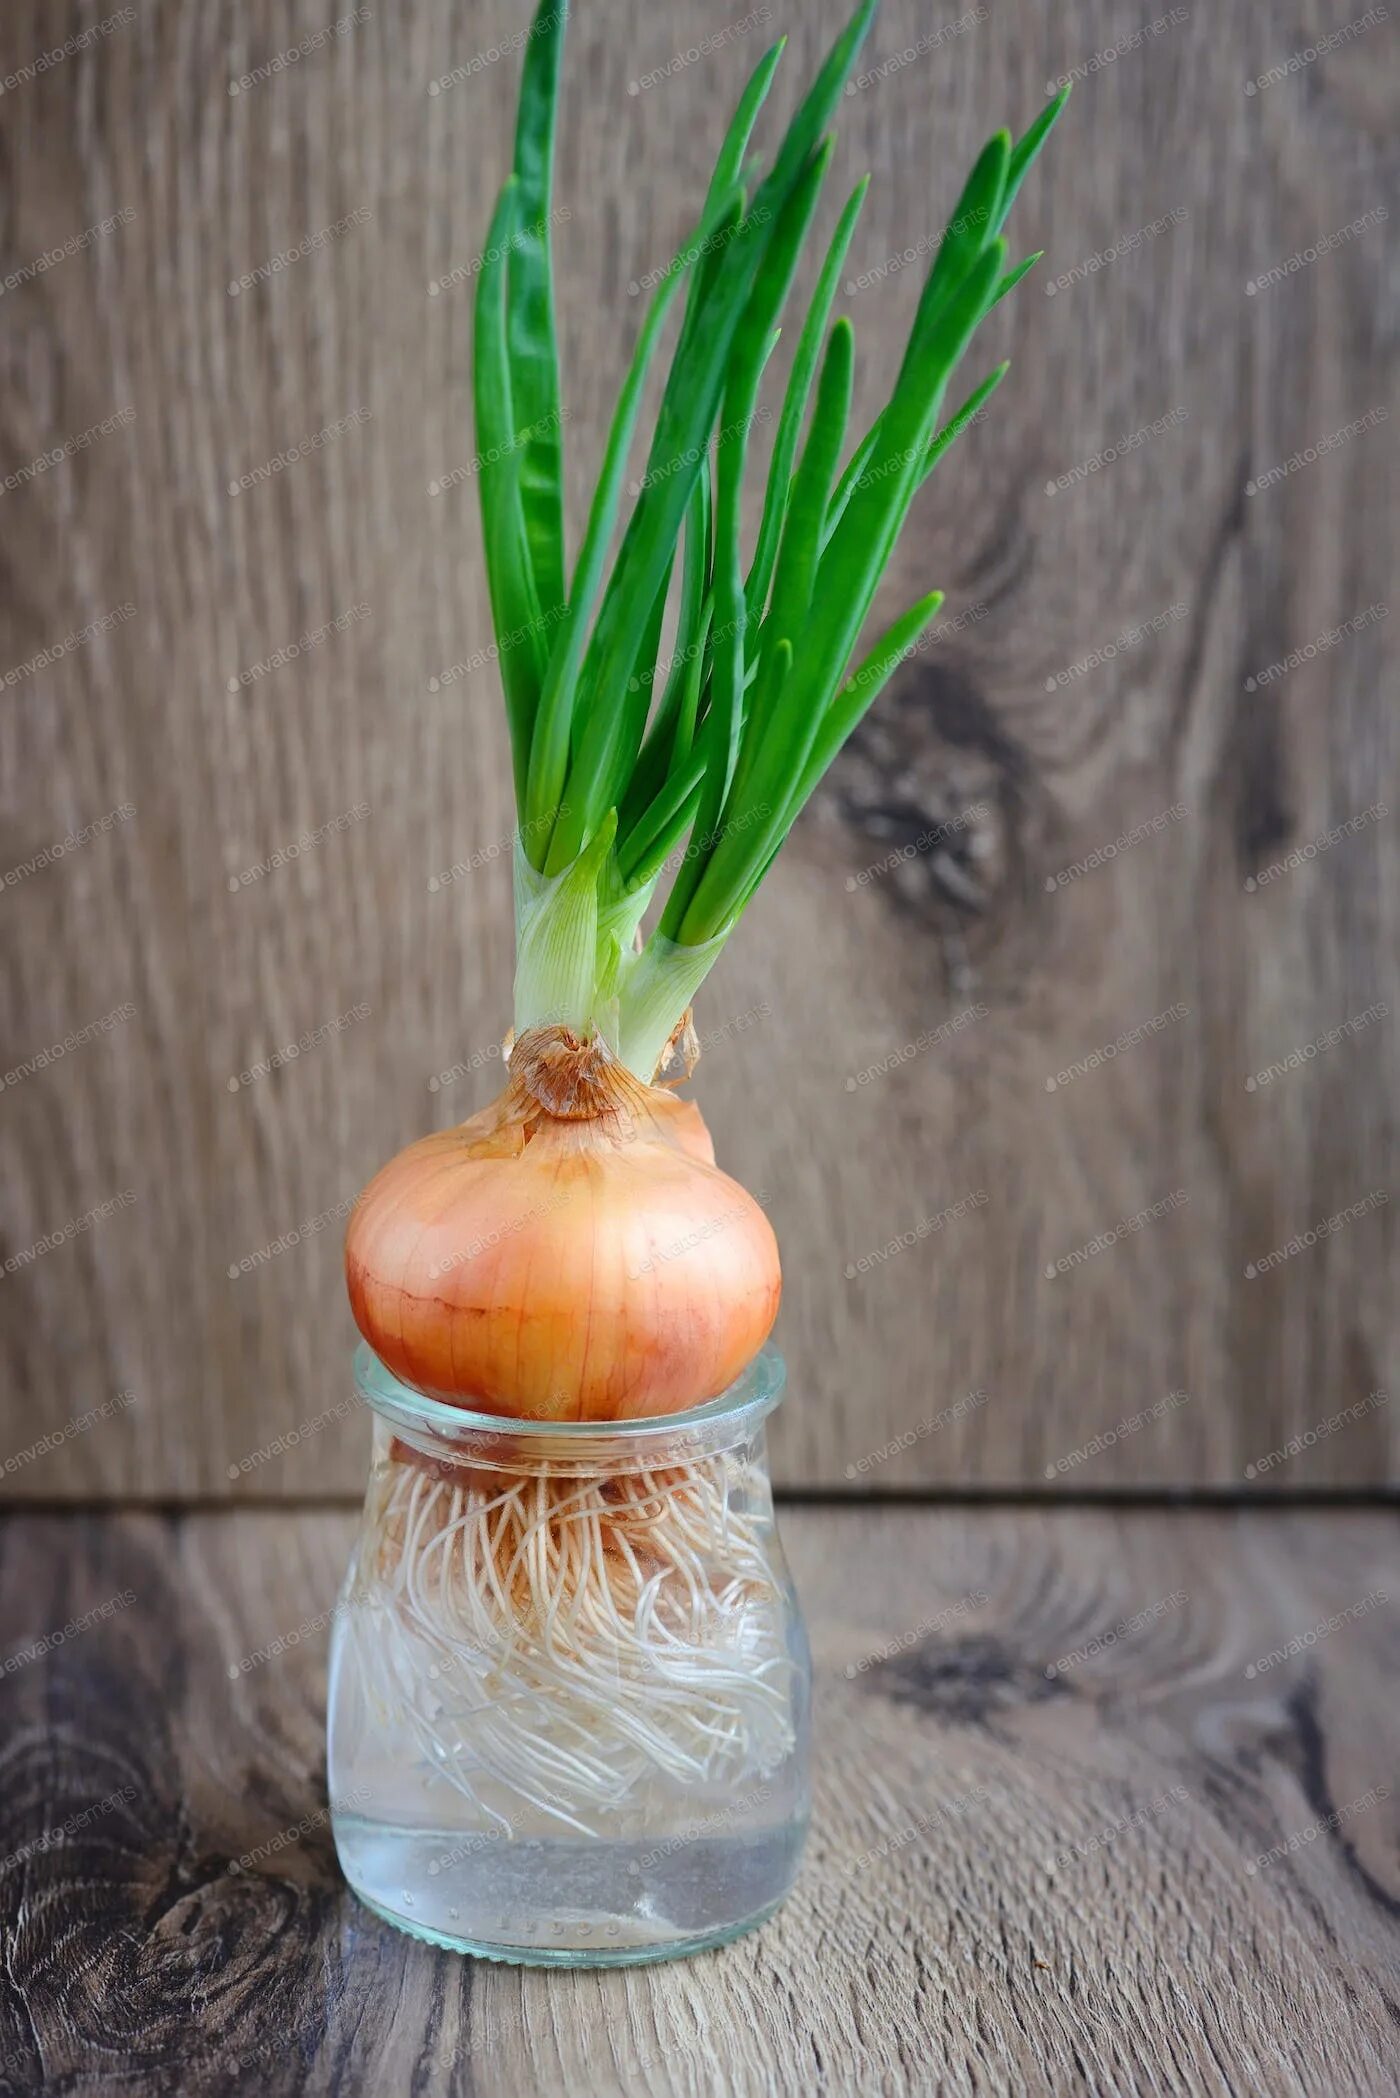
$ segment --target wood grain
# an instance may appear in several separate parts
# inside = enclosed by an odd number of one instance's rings
[[[1376,2098],[1394,2087],[1400,1922],[1393,1694],[1400,1581],[1395,1524],[1377,1516],[868,1510],[790,1510],[785,1535],[811,1626],[817,1673],[817,1812],[799,1888],[773,1924],[717,1955],[633,1972],[552,1974],[469,1963],[401,1937],[359,1908],[340,1881],[324,1816],[324,1625],[350,1541],[350,1520],[334,1513],[230,1511],[184,1518],[7,1516],[0,1531],[4,1970],[0,1985],[0,2091],[74,2094],[389,2091],[513,2098],[568,2089],[609,2094],[1006,2094],[1006,2098],[1199,2098],[1247,2090],[1278,2098]],[[126,1595],[134,1598],[42,1655],[16,1660],[40,1640]]]
[[[702,1000],[699,1093],[725,1159],[767,1201],[784,1247],[794,1393],[776,1439],[784,1479],[867,1491],[933,1485],[1325,1487],[1395,1478],[1395,1186],[1397,1067],[1396,718],[1390,689],[1394,346],[1380,295],[1394,174],[1395,24],[1383,21],[1249,95],[1325,22],[1247,7],[947,10],[886,0],[862,86],[841,109],[840,179],[876,174],[850,267],[864,412],[892,373],[917,287],[902,252],[935,236],[984,131],[1030,118],[1052,76],[1081,69],[1068,123],[1018,209],[1017,236],[1049,257],[995,326],[1014,369],[994,408],[942,467],[889,585],[892,607],[937,581],[950,593],[942,629],[841,764]],[[364,1441],[341,1407],[350,1334],[337,1257],[345,1205],[398,1145],[481,1106],[495,1088],[510,980],[507,757],[489,640],[470,462],[468,322],[474,261],[507,145],[519,0],[376,8],[273,72],[277,57],[328,26],[303,0],[138,0],[131,17],[0,95],[0,375],[0,755],[4,944],[3,1483],[13,1495],[356,1492]],[[568,61],[557,238],[574,535],[637,314],[628,286],[668,254],[705,177],[717,117],[771,32],[791,27],[790,76],[809,69],[844,0],[813,0],[766,23],[701,0],[580,7]],[[13,0],[0,19],[0,79],[115,10]]]

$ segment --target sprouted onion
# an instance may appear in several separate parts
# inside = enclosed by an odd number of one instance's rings
[[[448,1400],[469,1393],[480,1410],[540,1418],[609,1419],[678,1411],[727,1387],[747,1367],[772,1328],[781,1286],[776,1240],[761,1206],[718,1168],[699,1111],[667,1089],[642,1084],[599,1041],[580,1043],[563,1030],[539,1029],[517,1041],[507,1088],[495,1104],[459,1127],[422,1139],[385,1167],[362,1201],[347,1245],[347,1270],[355,1317],[387,1367],[417,1390]]]
[[[1009,264],[1003,227],[1069,90],[1052,100],[1018,141],[999,130],[979,155],[934,254],[889,400],[857,442],[847,444],[855,362],[851,321],[831,316],[867,183],[841,209],[798,335],[772,443],[759,531],[746,559],[740,517],[762,379],[834,151],[829,128],[877,5],[863,0],[800,104],[765,174],[748,158],[752,133],[783,51],[779,43],[757,65],[724,139],[697,222],[652,291],[608,437],[580,548],[565,562],[561,401],[550,253],[555,115],[567,6],[542,0],[525,48],[514,159],[483,242],[475,305],[474,395],[486,564],[517,793],[515,1051],[505,1094],[471,1123],[411,1146],[374,1179],[351,1215],[346,1264],[356,1322],[379,1358],[417,1390],[506,1416],[593,1420],[677,1412],[714,1396],[744,1369],[768,1334],[780,1294],[776,1245],[759,1206],[717,1168],[698,1112],[655,1081],[688,1031],[689,1007],[825,769],[939,610],[941,592],[925,594],[855,659],[876,591],[920,487],[1007,373],[1000,363],[945,420],[945,394],[978,326],[1039,258]],[[391,1498],[406,1602],[458,1646],[507,1632],[519,1582],[551,1581],[544,1652],[586,1699],[589,1655],[612,1640],[664,1703],[666,1645],[682,1633],[616,1559],[581,1561],[568,1502],[484,1502],[470,1482],[430,1484],[410,1452]],[[698,1473],[666,1484],[648,1547],[670,1610],[685,1586],[683,1534],[714,1487]],[[675,339],[644,469],[631,456],[648,380],[669,324]],[[696,1596],[687,1641],[710,1639],[727,1607],[717,1592]],[[697,1661],[710,1698],[724,1671]],[[523,1722],[507,1745],[528,1756]]]

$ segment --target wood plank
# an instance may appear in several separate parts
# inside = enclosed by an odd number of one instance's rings
[[[226,1512],[175,1519],[7,1516],[0,1531],[4,1969],[0,1984],[0,2088],[74,2094],[392,2091],[516,2098],[565,2089],[610,2094],[930,2093],[1190,2098],[1248,2090],[1285,2098],[1372,2098],[1393,2086],[1400,1938],[1393,1706],[1400,1583],[1395,1522],[1379,1514],[799,1510],[783,1519],[817,1662],[817,1818],[799,1888],[773,1924],[715,1956],[632,1972],[549,1974],[469,1963],[403,1938],[361,1910],[340,1882],[324,1817],[324,1624],[350,1539],[349,1519],[325,1512]],[[107,1615],[23,1664],[18,1651],[108,1604]]]
[[[1050,257],[996,324],[1012,379],[941,470],[889,586],[892,608],[936,581],[950,592],[943,628],[844,760],[702,1000],[699,1093],[725,1159],[769,1203],[786,1255],[785,1344],[797,1394],[775,1439],[783,1478],[836,1485],[1349,1485],[1397,1476],[1395,1223],[1397,1048],[1396,712],[1385,705],[1394,545],[1387,429],[1395,351],[1378,303],[1397,44],[1382,22],[1250,96],[1305,35],[1243,1],[1152,16],[1123,0],[1064,10],[946,10],[886,0],[861,88],[841,108],[840,179],[876,174],[850,267],[864,413],[897,360],[919,273],[895,260],[935,236],[980,137],[1000,117],[1024,124],[1053,76],[1081,69],[1068,124],[1018,210],[1018,236]],[[0,96],[6,191],[0,452],[4,534],[0,635],[0,863],[7,923],[4,1120],[0,1451],[15,1495],[356,1492],[363,1440],[338,1406],[350,1336],[337,1253],[344,1208],[375,1166],[410,1137],[476,1109],[494,1090],[510,985],[507,764],[500,708],[488,644],[466,399],[471,272],[507,143],[521,0],[347,11],[343,33],[243,85],[327,19],[298,0],[143,0],[134,15]],[[561,145],[559,255],[574,536],[636,316],[628,285],[667,255],[703,182],[716,119],[773,30],[791,28],[790,74],[808,68],[847,0],[719,14],[707,0],[611,0],[573,25]],[[0,17],[0,79],[110,14],[66,0],[13,0]]]

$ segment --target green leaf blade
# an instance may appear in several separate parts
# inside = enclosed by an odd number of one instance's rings
[[[1002,231],[1011,208],[1026,177],[1059,119],[1070,97],[1072,82],[1067,84],[1049,101],[1013,149],[997,220],[990,230],[995,234]]]
[[[489,592],[509,727],[518,807],[525,793],[530,748],[544,668],[542,619],[531,572],[514,453],[514,414],[507,334],[506,254],[518,220],[518,185],[513,175],[503,186],[493,213],[485,260],[478,277],[474,319],[473,385],[478,455],[481,462],[478,479]]]
[[[526,43],[519,99],[514,161],[519,207],[509,266],[508,340],[514,396],[515,441],[519,449],[520,499],[536,592],[544,617],[555,615],[564,602],[563,423],[553,307],[551,236],[555,120],[567,11],[566,0],[541,0]]]
[[[760,613],[767,602],[801,430],[841,274],[870,180],[869,175],[858,184],[844,208],[828,251],[805,320],[790,376],[773,450],[758,541],[745,590],[751,605]]]
[[[695,235],[679,250],[652,295],[614,415],[567,606],[550,656],[530,749],[526,819],[532,862],[540,870],[546,865],[566,781],[573,724],[575,689],[588,638],[588,624],[596,601],[621,500],[628,458],[647,378],[673,302],[709,231],[704,219]],[[723,199],[716,209],[721,217],[727,205]]]

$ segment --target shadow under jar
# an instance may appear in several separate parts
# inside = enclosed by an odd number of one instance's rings
[[[327,1766],[335,1840],[347,1881],[367,1904],[394,1925],[460,1952],[527,1963],[600,1966],[674,1957],[716,1946],[763,1921],[787,1895],[796,1873],[809,1813],[810,1663],[805,1632],[775,1527],[764,1423],[783,1392],[782,1358],[767,1348],[723,1396],[681,1415],[607,1423],[515,1421],[434,1402],[403,1386],[363,1344],[354,1358],[358,1388],[375,1415],[373,1464],[361,1526],[332,1627]]]

